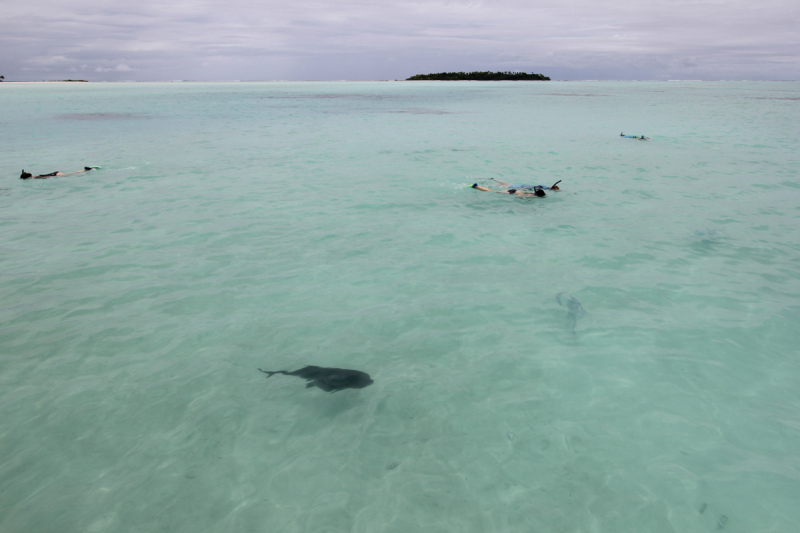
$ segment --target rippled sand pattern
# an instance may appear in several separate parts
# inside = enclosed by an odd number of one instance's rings
[[[800,521],[800,328],[800,128],[798,83],[517,82],[459,83],[32,84],[0,86],[4,139],[0,160],[0,527],[2,533],[143,532],[607,532],[612,533],[793,532]],[[257,370],[295,370],[307,365],[361,370],[375,381],[366,388],[327,393],[292,376],[267,377]],[[499,189],[493,178],[511,183],[562,184],[543,198],[523,199],[470,189],[475,182]],[[18,172],[70,172],[93,164],[103,169],[75,176],[21,181]],[[619,137],[620,132],[651,137],[647,142]]]

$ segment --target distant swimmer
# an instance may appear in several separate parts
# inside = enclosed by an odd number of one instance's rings
[[[642,140],[650,140],[649,138],[644,136],[645,135],[639,136],[632,135],[634,136],[629,135],[625,135],[622,133],[621,132],[620,137],[622,137],[635,139]]]
[[[489,192],[493,192],[503,194],[508,194],[515,195],[519,197],[546,197],[544,190],[540,189],[534,189],[534,193],[527,193],[516,190],[518,189],[511,188],[505,191],[494,190],[486,187],[480,186],[476,183],[472,185],[473,189]]]
[[[558,185],[562,180],[558,181],[550,187],[541,185],[537,185],[521,184],[513,185],[507,182],[506,182],[492,178],[491,179],[502,186],[510,189],[523,190],[535,190],[539,189],[544,190],[560,190]]]
[[[58,171],[47,174],[37,175],[35,176],[30,173],[24,171],[24,168],[21,174],[20,179],[46,179],[52,177],[61,177],[74,175],[90,171],[94,169],[99,169],[100,167],[95,166],[93,167],[84,167],[83,170],[67,173],[58,172]]]

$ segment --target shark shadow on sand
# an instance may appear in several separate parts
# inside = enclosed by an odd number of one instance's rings
[[[587,311],[583,307],[580,301],[575,297],[564,292],[559,292],[556,296],[556,300],[560,306],[565,306],[567,309],[567,314],[570,325],[570,330],[574,335],[578,319],[586,315]]]

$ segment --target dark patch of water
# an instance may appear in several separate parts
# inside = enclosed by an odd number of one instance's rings
[[[559,96],[582,97],[606,97],[610,95],[596,94],[591,93],[587,94],[563,93],[541,93],[541,95],[552,96]]]
[[[800,97],[748,97],[752,99],[765,100],[772,100],[793,101],[800,101]]]
[[[397,99],[401,96],[389,95],[363,94],[316,94],[302,95],[290,94],[288,95],[264,96],[260,98],[269,99],[343,99],[347,98],[354,99],[378,100],[389,99]]]
[[[420,108],[407,108],[409,109],[404,109],[392,111],[390,112],[394,113],[417,114],[439,115],[448,114],[452,114],[452,113],[445,111],[424,109]]]
[[[57,118],[65,120],[129,120],[146,118],[146,116],[141,114],[104,113],[89,113],[85,114],[79,113],[70,113],[68,114],[61,114],[56,116]]]

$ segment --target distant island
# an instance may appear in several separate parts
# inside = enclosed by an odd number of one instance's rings
[[[7,82],[4,78],[4,76],[0,76],[0,82],[13,83],[50,83],[73,82],[88,82],[88,80],[75,80],[71,79],[63,80],[24,80],[15,82],[11,81]]]
[[[431,80],[452,81],[472,80],[479,81],[498,81],[502,80],[523,81],[549,81],[550,78],[541,74],[532,73],[528,74],[523,72],[442,72],[444,73],[424,74],[416,75],[409,78],[405,81]]]

